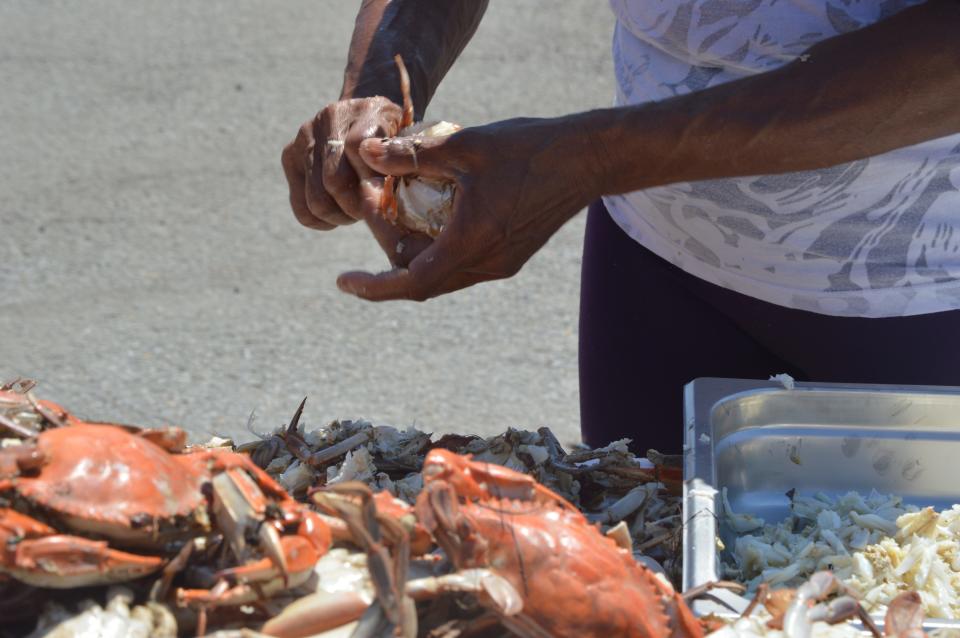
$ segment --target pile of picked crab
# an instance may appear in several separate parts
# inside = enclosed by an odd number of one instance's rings
[[[403,431],[364,422],[336,422],[309,432],[300,423],[303,403],[288,424],[241,447],[221,438],[192,447],[178,428],[151,429],[81,420],[58,405],[34,398],[31,382],[16,381],[0,387],[0,636],[421,636],[437,638],[516,635],[528,638],[576,636],[700,637],[708,633],[802,637],[869,630],[880,636],[921,635],[924,613],[920,595],[905,592],[889,600],[883,634],[876,627],[852,588],[830,573],[819,571],[788,589],[755,588],[754,603],[740,618],[695,618],[687,601],[711,591],[679,592],[682,473],[678,459],[656,454],[637,459],[622,440],[602,449],[566,451],[546,427],[534,432],[512,430],[493,438],[452,435],[437,438],[413,429]],[[832,625],[853,618],[861,625]]]

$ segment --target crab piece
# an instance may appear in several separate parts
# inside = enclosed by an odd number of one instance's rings
[[[0,451],[0,491],[11,491],[31,505],[52,515],[70,531],[98,536],[129,547],[160,548],[172,541],[180,540],[209,529],[202,486],[211,477],[199,455],[173,455],[149,440],[115,426],[84,424],[47,430],[39,434],[35,441]]]
[[[289,567],[320,556],[330,545],[329,531],[248,458],[219,448],[179,454],[168,451],[183,448],[180,432],[148,431],[146,436],[125,427],[71,421],[70,426],[44,430],[32,441],[0,451],[0,492],[13,496],[19,510],[40,514],[53,527],[33,528],[29,536],[14,529],[27,524],[20,518],[8,525],[7,539],[21,543],[8,542],[0,564],[0,574],[6,573],[25,582],[64,587],[119,582],[158,570],[187,540],[223,531],[239,562],[251,561],[257,573],[263,559],[271,562],[279,572],[281,582],[290,582]],[[6,521],[14,520],[13,510],[5,510]],[[129,555],[126,550],[142,551],[146,556]],[[213,485],[212,503],[204,493]],[[291,533],[298,540],[284,541]]]
[[[280,551],[284,558],[284,567],[280,566],[274,558],[265,558],[233,568],[223,570],[217,574],[217,585],[210,589],[195,589],[179,588],[176,593],[177,605],[184,607],[188,606],[205,608],[242,605],[269,598],[280,592],[301,586],[308,580],[321,554],[308,539],[298,536],[285,536],[280,539]]]
[[[398,223],[410,230],[423,233],[435,238],[448,223],[452,212],[456,186],[454,182],[421,177],[399,177],[389,175],[385,177],[379,210],[384,218],[394,224]],[[403,113],[400,125],[399,136],[413,136],[421,140],[428,137],[448,136],[460,130],[461,126],[447,122],[441,122],[430,125],[423,123],[414,123],[414,110],[410,92],[410,82],[408,73],[399,53],[394,59],[398,69],[403,100]]]
[[[3,548],[0,558],[0,573],[5,573],[22,582],[36,587],[57,588],[70,588],[117,583],[146,576],[162,568],[165,561],[158,557],[139,555],[112,549],[103,541],[96,541],[76,536],[57,534],[55,530],[13,510],[0,509],[0,544]]]
[[[759,587],[753,600],[742,616],[748,616],[758,604],[762,604],[773,617],[767,624],[772,629],[782,629],[786,635],[796,638],[809,638],[813,633],[813,625],[817,622],[825,622],[829,624],[837,624],[855,617],[859,619],[876,638],[881,638],[881,634],[872,619],[848,589],[830,571],[822,571],[813,574],[807,581],[795,590],[785,589],[771,590],[766,586]]]
[[[386,621],[396,627],[398,635],[416,636],[416,614],[404,592],[410,551],[410,534],[394,514],[407,515],[407,511],[389,500],[383,501],[385,506],[382,510],[373,493],[366,484],[358,482],[348,482],[328,487],[313,494],[313,499],[319,506],[335,513],[343,519],[349,528],[354,543],[365,550],[376,596]],[[387,548],[387,543],[396,549],[392,556]]]
[[[297,600],[265,624],[262,631],[268,635],[289,638],[314,635],[360,621],[375,635],[386,635],[391,627],[400,635],[416,635],[414,601],[427,601],[446,593],[470,593],[507,614],[514,614],[522,608],[522,599],[510,583],[490,570],[468,569],[445,575],[409,578],[405,558],[406,528],[398,522],[398,517],[408,517],[411,507],[384,492],[375,494],[363,483],[343,483],[315,492],[312,496],[318,506],[340,518],[349,529],[348,541],[365,549],[363,577],[354,581],[349,590],[338,585]],[[387,551],[388,546],[395,550],[393,556]]]
[[[419,521],[427,527],[458,570],[485,567],[504,579],[519,593],[523,608],[505,609],[490,605],[506,627],[523,637],[605,635],[663,638],[669,636],[698,638],[704,634],[689,608],[671,586],[634,560],[631,555],[589,523],[574,507],[546,488],[536,487],[531,478],[505,468],[477,462],[445,450],[434,449],[426,457],[423,473],[425,485],[416,505]]]
[[[235,606],[267,598],[283,590],[298,587],[308,580],[317,562],[329,549],[332,541],[330,530],[319,516],[289,499],[274,503],[266,498],[259,484],[240,468],[229,468],[213,478],[213,508],[216,519],[241,565],[220,571],[217,575],[217,585],[210,589],[177,589],[178,604],[182,606],[211,607]],[[250,561],[248,541],[255,538],[266,557]],[[269,519],[268,510],[272,505],[280,508],[282,515],[279,519]],[[284,533],[293,527],[292,533]]]
[[[927,635],[923,630],[924,614],[922,600],[918,592],[913,591],[902,593],[892,600],[885,615],[884,628],[884,635],[890,638],[922,638]]]
[[[363,539],[356,536],[357,525],[351,527],[345,519],[348,511],[352,517],[358,516],[364,507],[369,507],[368,500],[372,500],[376,519],[387,525],[393,522],[399,523],[409,538],[411,555],[421,556],[430,551],[433,545],[432,538],[425,528],[417,522],[415,509],[409,504],[386,491],[372,493],[366,485],[358,482],[350,482],[334,486],[330,486],[312,491],[310,495],[313,502],[319,509],[324,520],[330,528],[335,540],[348,542],[364,548]],[[399,537],[394,533],[391,540],[395,542],[399,541]]]
[[[533,477],[496,464],[475,461],[469,456],[462,456],[444,449],[433,449],[426,457],[422,470],[424,483],[435,482],[449,484],[461,499],[476,501],[500,499],[559,509],[569,514],[572,520],[585,525],[590,524],[580,510],[554,491],[536,481]]]
[[[0,433],[11,433],[21,438],[30,438],[36,435],[49,420],[48,416],[56,417],[55,412],[42,406],[30,396],[29,392],[21,387],[20,391],[13,389],[18,383],[10,383],[0,386]]]

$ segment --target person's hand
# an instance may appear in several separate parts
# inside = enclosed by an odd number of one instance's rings
[[[329,230],[361,220],[366,220],[376,238],[393,265],[405,265],[424,246],[429,243],[428,238],[419,235],[408,237],[409,231],[391,225],[377,214],[382,191],[383,177],[372,170],[361,160],[358,149],[362,140],[372,137],[391,137],[398,133],[402,115],[401,107],[382,97],[343,100],[330,104],[302,126],[294,140],[284,148],[281,160],[289,187],[290,205],[298,221],[305,226],[318,230]],[[407,244],[402,252],[396,252],[401,239]]]
[[[435,240],[406,265],[384,273],[348,272],[340,276],[337,283],[341,290],[369,300],[409,299],[421,301],[484,281],[511,277],[572,216],[601,194],[600,183],[601,170],[584,129],[568,117],[549,120],[518,119],[463,130],[448,137],[417,140],[413,138],[367,139],[358,146],[361,159],[375,172],[393,175],[418,175],[455,181],[457,185],[452,220]]]

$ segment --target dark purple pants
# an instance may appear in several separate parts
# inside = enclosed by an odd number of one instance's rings
[[[619,228],[600,201],[589,208],[583,258],[579,342],[581,424],[583,439],[593,447],[628,436],[639,453],[651,448],[678,454],[682,448],[682,394],[684,385],[697,377],[766,379],[772,374],[786,372],[799,381],[941,385],[960,385],[960,311],[881,319],[834,317],[778,306],[716,286],[686,273],[642,247]]]

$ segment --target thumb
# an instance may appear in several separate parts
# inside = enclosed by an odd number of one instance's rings
[[[337,280],[337,284],[341,291],[372,301],[380,301],[394,299],[404,299],[423,301],[437,294],[445,280],[458,269],[463,252],[454,250],[450,247],[451,240],[442,234],[408,264],[407,268],[399,268],[376,274],[357,271],[342,273]]]
[[[363,141],[360,146],[360,156],[369,167],[382,174],[387,175],[401,176],[414,174],[426,177],[452,179],[457,176],[448,142],[452,136],[434,137],[409,136],[386,139],[369,138]]]

